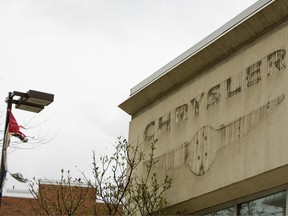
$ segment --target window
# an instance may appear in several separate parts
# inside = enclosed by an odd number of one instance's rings
[[[228,208],[216,211],[211,213],[205,214],[202,216],[232,216],[236,215],[234,214],[235,210],[234,207],[230,207]]]
[[[270,216],[282,216],[286,215],[286,208],[287,198],[288,194],[286,189],[288,185],[283,185],[275,188],[245,197],[216,206],[194,213],[191,215],[212,216]]]
[[[266,215],[281,216],[286,214],[286,191],[282,191],[275,194],[270,195],[254,200],[250,201],[240,204],[238,209],[239,211],[239,215],[242,216],[249,216],[253,215],[254,216]]]

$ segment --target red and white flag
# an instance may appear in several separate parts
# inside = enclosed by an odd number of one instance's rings
[[[20,139],[23,142],[28,142],[28,139],[25,134],[23,134],[20,130],[20,128],[24,128],[21,126],[19,126],[16,120],[11,111],[10,109],[8,112],[9,118],[8,131],[11,135],[16,137]]]

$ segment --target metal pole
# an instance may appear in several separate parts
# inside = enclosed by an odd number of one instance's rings
[[[8,111],[12,109],[12,101],[13,97],[11,92],[8,93],[8,98],[6,98],[7,106],[6,113],[6,117],[4,131],[3,139],[2,143],[2,155],[1,159],[0,176],[0,208],[2,205],[2,199],[4,184],[6,176],[7,170],[7,149],[9,145],[9,135],[7,130],[8,128],[9,119],[9,115]]]

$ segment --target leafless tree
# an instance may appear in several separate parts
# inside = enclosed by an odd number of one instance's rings
[[[116,146],[115,144],[115,152],[110,156],[107,155],[100,157],[100,162],[97,162],[95,152],[93,152],[93,162],[92,169],[95,181],[93,185],[90,180],[90,185],[96,189],[97,193],[97,201],[105,203],[107,215],[134,215],[137,213],[143,215],[164,215],[167,204],[167,202],[163,195],[172,185],[172,177],[166,176],[161,181],[158,177],[157,172],[154,171],[154,167],[158,162],[155,158],[155,152],[157,140],[152,141],[149,155],[146,156],[140,149],[140,144],[136,143],[128,144],[127,140],[119,136]],[[142,176],[136,175],[136,170],[144,167],[144,171]]]
[[[165,215],[167,204],[164,194],[172,185],[172,177],[167,176],[160,178],[154,168],[158,162],[155,158],[155,153],[157,140],[153,140],[149,154],[145,155],[140,149],[141,145],[137,143],[128,144],[126,139],[119,137],[115,145],[114,154],[101,156],[98,161],[95,151],[93,153],[92,168],[92,178],[87,177],[82,171],[83,179],[75,179],[72,186],[72,178],[69,172],[65,178],[63,169],[61,173],[61,180],[54,185],[58,188],[55,192],[45,190],[41,190],[41,182],[34,179],[29,185],[30,190],[32,194],[37,201],[37,207],[35,209],[42,214],[51,215],[74,215],[79,212],[89,208],[89,215],[140,215]],[[75,193],[74,186],[78,187],[84,182],[88,191],[84,190],[79,193]],[[142,175],[137,174],[137,169],[143,169]],[[94,197],[91,194],[91,190],[95,192]]]
[[[47,180],[43,181],[34,179],[29,182],[29,189],[34,198],[34,202],[32,202],[32,206],[35,214],[40,215],[89,215],[93,214],[93,210],[96,197],[95,190],[87,185],[84,185],[81,179],[72,179],[69,170],[65,175],[64,170],[61,170],[61,177],[60,181],[51,181]]]

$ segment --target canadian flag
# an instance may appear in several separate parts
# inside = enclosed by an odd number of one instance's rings
[[[21,126],[19,126],[16,120],[11,111],[12,110],[8,110],[9,120],[8,128],[8,132],[13,136],[17,137],[18,138],[23,142],[28,142],[28,139],[25,134],[23,134],[20,130],[20,128],[24,128]]]

